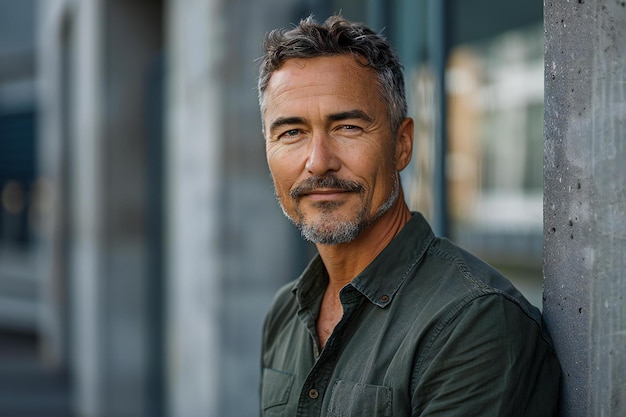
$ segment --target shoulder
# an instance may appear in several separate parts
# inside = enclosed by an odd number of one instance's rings
[[[436,238],[429,247],[421,264],[412,280],[410,293],[428,294],[425,301],[432,316],[431,337],[438,331],[448,329],[456,323],[465,320],[470,323],[479,321],[481,325],[486,323],[488,329],[493,327],[492,334],[496,331],[494,325],[502,320],[515,317],[516,326],[526,328],[521,332],[537,331],[542,341],[551,347],[551,341],[545,328],[541,314],[508,279],[490,265],[447,240]],[[501,329],[509,338],[512,332],[505,327]],[[467,332],[478,327],[469,326]]]
[[[452,335],[460,341],[467,339],[497,342],[505,346],[523,345],[528,342],[531,335],[534,341],[542,344],[551,350],[551,344],[544,328],[540,313],[534,311],[532,305],[528,308],[519,300],[497,290],[490,290],[481,292],[468,293],[464,298],[458,300],[454,307],[447,310],[447,314],[441,316],[440,320],[430,333],[431,344],[448,343]]]
[[[490,295],[496,296],[506,300],[517,308],[531,320],[537,322],[541,322],[541,315],[538,309],[529,302],[524,296],[509,280],[493,267],[476,256],[461,248],[446,239],[437,238],[429,248],[427,258],[425,262],[430,263],[431,268],[439,271],[440,278],[451,291],[456,291],[456,296],[464,298],[468,301],[474,298]]]

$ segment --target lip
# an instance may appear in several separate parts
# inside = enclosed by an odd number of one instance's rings
[[[350,191],[344,190],[339,190],[333,189],[331,190],[315,190],[304,194],[304,197],[308,198],[315,201],[323,201],[334,200],[342,198]]]

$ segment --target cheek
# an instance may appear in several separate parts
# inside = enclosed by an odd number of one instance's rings
[[[369,182],[372,182],[368,185],[373,188],[372,193],[372,197],[376,200],[386,200],[395,187],[395,184],[397,172],[394,165],[391,161],[392,156],[385,155],[386,160],[381,159],[373,171],[370,172]]]
[[[367,181],[370,187],[374,186],[374,190],[379,189],[385,185],[394,174],[395,168],[392,162],[393,157],[388,150],[379,147],[373,148],[359,154],[352,154],[352,160],[350,164],[353,172],[359,173],[363,176],[363,180]]]
[[[278,161],[272,158],[268,158],[268,164],[275,188],[277,196],[281,198],[287,197],[297,178],[297,174],[293,168],[289,163],[285,163],[285,161]]]

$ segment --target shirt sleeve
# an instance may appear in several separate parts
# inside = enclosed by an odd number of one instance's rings
[[[452,312],[434,326],[425,346],[417,355],[413,376],[412,411],[413,416],[425,417],[442,416],[450,417],[459,416],[528,416],[539,417],[556,415],[560,374],[559,364],[549,343],[543,336],[540,324],[533,320],[514,302],[499,294],[489,294],[474,299],[456,312]]]

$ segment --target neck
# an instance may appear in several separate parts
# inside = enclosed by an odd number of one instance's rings
[[[334,245],[316,245],[321,258],[325,266],[329,276],[328,290],[338,295],[339,291],[370,264],[401,230],[411,218],[411,214],[401,193],[394,205],[384,214],[352,241],[346,243]]]

